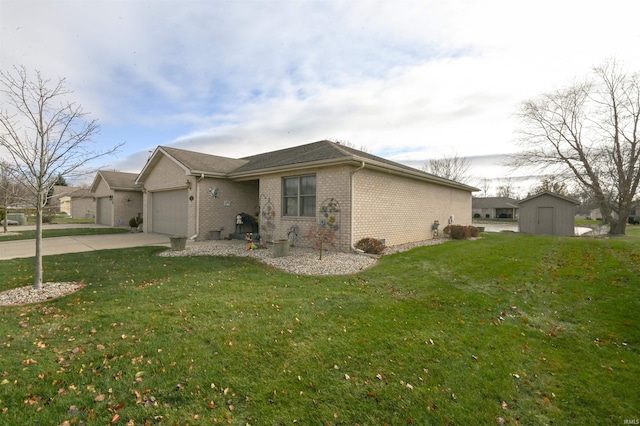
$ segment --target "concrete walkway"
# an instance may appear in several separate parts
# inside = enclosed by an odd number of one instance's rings
[[[92,235],[63,237],[43,238],[43,256],[67,253],[75,253],[99,250],[153,245],[170,247],[169,237],[163,234],[131,233]],[[30,257],[35,257],[35,240],[18,240],[12,241],[0,242],[0,260]],[[92,225],[84,226],[50,225],[42,229],[53,229],[85,227],[101,227]],[[29,229],[34,229],[34,226],[9,226],[8,232],[18,232]]]

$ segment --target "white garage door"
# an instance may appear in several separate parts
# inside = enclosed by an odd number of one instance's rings
[[[156,192],[152,193],[152,232],[157,233],[176,235],[186,235],[187,231],[187,189],[179,190]]]
[[[103,225],[112,226],[112,201],[107,197],[101,197],[97,199],[96,213],[97,211],[96,223]]]

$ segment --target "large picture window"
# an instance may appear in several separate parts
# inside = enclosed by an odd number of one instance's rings
[[[306,175],[304,176],[299,176],[283,178],[283,208],[284,216],[292,216],[315,217],[316,211],[316,175]]]

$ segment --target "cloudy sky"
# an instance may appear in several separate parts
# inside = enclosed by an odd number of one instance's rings
[[[630,70],[640,70],[640,28],[637,24],[640,6],[636,0],[476,0],[360,0],[91,0],[0,0],[0,66],[4,71],[17,64],[39,70],[50,79],[66,78],[74,99],[100,123],[101,131],[94,141],[105,149],[125,143],[118,156],[105,158],[107,168],[138,173],[152,150],[160,144],[236,158],[324,139],[341,140],[380,156],[417,167],[432,159],[455,153],[473,158],[472,176],[494,178],[505,177],[507,172],[500,165],[502,155],[515,151],[518,106],[525,100],[567,85],[610,57],[618,59]]]

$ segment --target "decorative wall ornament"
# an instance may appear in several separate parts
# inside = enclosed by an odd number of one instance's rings
[[[209,194],[212,198],[217,199],[219,195],[219,188],[209,188]]]
[[[326,227],[330,229],[335,232],[340,229],[340,206],[338,201],[334,198],[328,198],[323,201],[320,208],[320,220],[319,222],[320,226]]]
[[[263,195],[262,194],[261,198],[263,197],[267,199],[266,203],[262,205],[260,215],[260,227],[261,239],[263,236],[265,241],[273,241],[273,234],[276,228],[275,221],[276,213],[274,207],[269,198]]]

